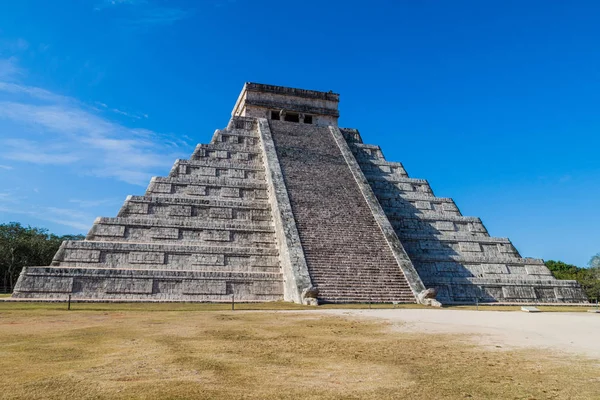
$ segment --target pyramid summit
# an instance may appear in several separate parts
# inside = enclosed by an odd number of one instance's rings
[[[129,196],[116,217],[98,217],[84,241],[64,241],[50,265],[23,268],[12,296],[16,298],[97,300],[176,301],[230,301],[233,294],[238,301],[290,301],[307,304],[318,302],[397,302],[435,304],[434,294],[442,304],[485,302],[524,303],[570,303],[587,301],[576,281],[556,280],[540,259],[522,258],[509,239],[490,236],[479,218],[463,216],[452,199],[436,197],[426,180],[410,178],[401,163],[385,160],[380,146],[364,144],[358,130],[338,127],[339,94],[251,83],[246,83],[236,102],[227,128],[215,132],[210,144],[199,144],[189,159],[176,161],[168,176],[152,178],[144,196]]]

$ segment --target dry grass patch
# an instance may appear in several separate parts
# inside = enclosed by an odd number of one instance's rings
[[[356,320],[305,313],[276,312],[118,311],[11,309],[4,305],[0,310],[0,367],[0,399],[78,398],[83,399],[193,399],[337,399],[432,398],[587,399],[600,397],[600,367],[592,361],[534,351],[490,352],[447,335],[421,335],[392,332],[387,324],[365,320]]]

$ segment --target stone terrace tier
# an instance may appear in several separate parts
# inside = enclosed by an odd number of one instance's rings
[[[268,195],[264,163],[255,119],[234,117],[227,129],[215,131],[211,144],[197,146],[190,160],[177,160],[168,177],[156,177],[152,179],[145,196],[129,196],[116,218],[97,218],[85,241],[68,241],[63,243],[50,267],[29,267],[24,270],[16,286],[13,298],[64,298],[69,294],[75,299],[107,299],[205,301],[230,301],[233,293],[237,299],[248,301],[270,301],[283,299],[283,282]]]
[[[509,239],[490,237],[480,218],[463,216],[452,199],[435,197],[426,180],[409,178],[401,163],[386,161],[379,146],[363,144],[359,131],[352,129],[341,129],[368,181],[426,287],[435,287],[438,291],[438,299],[443,303],[504,302],[539,302],[550,303],[587,301],[577,282],[556,280],[545,266],[541,259],[522,258]]]
[[[415,297],[394,257],[345,160],[328,127],[304,126],[295,123],[271,120],[269,122],[273,138],[312,282],[318,288],[321,302],[415,302]]]

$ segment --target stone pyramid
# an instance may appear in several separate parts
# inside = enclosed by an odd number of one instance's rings
[[[441,303],[505,302],[540,303],[585,302],[585,296],[575,281],[555,280],[540,259],[522,258],[508,239],[491,237],[479,218],[463,216],[452,199],[435,197],[426,180],[409,178],[401,163],[386,161],[379,146],[363,144],[358,130],[338,128],[338,94],[250,83],[245,83],[226,129],[216,131],[210,144],[197,146],[189,160],[177,160],[168,177],[153,177],[144,196],[129,196],[116,218],[97,218],[85,241],[65,241],[49,266],[27,267],[22,271],[13,294],[14,298],[65,299],[69,294],[75,299],[105,301],[231,301],[232,294],[238,301],[291,301],[299,303],[330,302],[430,302],[423,294],[434,288]]]

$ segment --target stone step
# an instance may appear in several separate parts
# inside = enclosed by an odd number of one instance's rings
[[[248,131],[244,130],[230,131],[226,130],[217,130],[214,134],[210,144],[221,143],[227,143],[237,145],[252,146],[256,146],[260,144],[260,139],[257,132]]]
[[[415,179],[411,182],[405,182],[393,183],[382,181],[369,181],[370,186],[377,197],[387,198],[402,197],[404,193],[425,193],[433,196],[433,191],[427,182],[417,182],[419,181],[424,181],[420,179]],[[414,178],[405,178],[409,180]]]
[[[466,253],[454,255],[418,254],[411,254],[410,256],[417,265],[420,262],[434,262],[451,261],[461,263],[478,263],[501,264],[532,265],[540,265],[545,267],[542,259],[524,258],[517,257],[499,256],[496,255],[492,256],[483,254],[479,254],[475,253],[466,254]]]
[[[278,252],[276,248],[217,246],[203,246],[187,244],[160,243],[107,242],[87,241],[64,241],[52,262],[53,266],[67,265],[76,267],[95,268],[117,268],[132,269],[201,270],[225,268],[237,270],[252,270],[265,267],[270,271],[280,272],[279,265]]]
[[[361,170],[365,165],[366,167],[373,166],[383,166],[393,168],[398,168],[404,170],[404,166],[401,162],[389,161],[388,161],[384,159],[366,159],[364,160],[357,160],[357,161],[361,167]],[[351,149],[352,149],[353,145],[350,145]]]
[[[240,152],[249,153],[260,155],[261,153],[260,144],[257,140],[256,144],[251,145],[247,145],[238,143],[220,142],[215,142],[208,144],[198,144],[195,149],[194,154],[198,151],[203,149],[211,151],[224,151],[232,153],[236,153]]]
[[[167,219],[118,218],[98,218],[87,236],[87,240],[108,241],[122,241],[146,243],[151,242],[173,242],[180,243],[187,242],[200,245],[225,244],[232,246],[276,248],[277,244],[273,227],[268,223],[261,223],[245,221],[192,220],[179,218]]]
[[[252,117],[236,116],[232,116],[227,126],[227,130],[234,131],[241,130],[248,131],[252,131],[256,132],[257,126],[257,119]]]
[[[265,169],[262,160],[244,161],[227,159],[207,158],[201,159],[177,159],[172,169],[176,168],[180,165],[185,165],[191,168],[208,167],[213,167],[219,169],[231,169],[251,171],[264,171]]]
[[[394,192],[384,192],[377,194],[378,199],[382,202],[391,199],[396,199],[412,201],[425,201],[438,203],[442,203],[449,202],[454,203],[453,198],[437,197],[430,193],[418,192],[402,192],[396,191]]]
[[[128,198],[119,212],[118,217],[130,217],[151,219],[160,218],[185,217],[193,222],[199,219],[213,220],[246,221],[267,221],[271,224],[272,218],[269,205],[264,201],[254,201],[202,199],[195,197],[173,197],[144,197]]]
[[[259,146],[248,147],[244,146],[239,146],[223,143],[216,143],[214,144],[199,144],[195,149],[191,157],[193,159],[228,159],[236,161],[259,161],[263,157]]]
[[[252,272],[169,270],[149,270],[139,269],[58,267],[29,267],[24,270],[12,297],[24,298],[65,299],[68,295],[75,300],[79,299],[159,301],[164,300],[189,301],[231,301],[232,293],[236,298],[248,301],[272,301],[281,300],[283,296],[282,275],[277,273]]]
[[[423,218],[439,220],[446,217],[462,216],[457,209],[451,210],[445,210],[443,205],[439,205],[437,209],[429,209],[419,208],[409,203],[403,207],[394,207],[392,211],[388,206],[383,208],[385,213],[388,218],[393,219],[416,218],[423,219]],[[421,207],[425,207],[427,205],[421,205]]]
[[[410,241],[421,242],[425,242],[424,246],[429,246],[426,242],[433,242],[437,241],[443,244],[449,243],[468,242],[482,243],[489,244],[487,243],[500,244],[512,244],[508,238],[484,236],[477,236],[457,233],[452,235],[448,234],[443,234],[431,235],[420,233],[410,232],[412,233],[402,234],[401,239],[403,244]]]
[[[409,211],[412,213],[435,212],[445,213],[450,212],[454,212],[460,214],[458,208],[453,201],[427,200],[416,200],[397,197],[393,198],[382,199],[380,203],[386,214],[393,215],[395,214],[402,215]]]
[[[278,272],[274,273],[270,272],[260,272],[252,271],[246,272],[232,271],[183,269],[179,270],[167,269],[159,269],[113,268],[85,268],[69,265],[62,265],[58,267],[38,266],[28,267],[28,274],[44,274],[50,270],[58,275],[69,275],[77,272],[78,276],[83,276],[91,274],[94,276],[108,276],[113,277],[118,276],[140,278],[148,277],[155,278],[179,278],[183,277],[199,279],[201,278],[251,280],[281,280],[282,274]]]
[[[205,199],[198,197],[188,197],[165,195],[153,195],[151,196],[129,196],[126,201],[149,204],[187,205],[194,206],[202,206],[220,208],[235,208],[253,210],[261,210],[270,211],[270,206],[267,200],[223,199]]]
[[[230,198],[234,199],[255,200],[267,200],[268,196],[266,184],[258,182],[249,182],[242,180],[235,180],[235,187],[232,178],[226,182],[222,181],[218,178],[214,178],[214,183],[210,184],[205,180],[199,182],[199,184],[194,184],[192,179],[187,178],[183,179],[177,178],[153,178],[146,192],[147,196],[170,194],[180,196],[189,196],[194,197],[199,196],[217,199],[225,199]],[[169,179],[174,180],[179,179],[179,181],[173,181],[169,182]],[[188,179],[190,183],[185,182]]]
[[[118,227],[123,226],[144,226],[149,227],[172,228],[207,229],[215,230],[244,231],[274,233],[274,227],[270,222],[256,221],[205,220],[194,220],[184,217],[157,218],[149,219],[131,217],[100,217],[96,219],[95,224]],[[115,231],[119,230],[115,227]]]
[[[391,214],[388,218],[392,221],[399,220],[399,221],[409,219],[416,219],[424,221],[433,221],[435,222],[440,221],[463,222],[470,222],[481,223],[481,221],[478,217],[464,216],[457,216],[441,214],[427,215],[416,215],[412,214],[402,215],[395,215]]]
[[[264,180],[252,179],[245,179],[225,177],[207,176],[197,175],[199,176],[179,175],[181,176],[157,177],[152,178],[153,182],[161,184],[182,185],[195,185],[217,187],[241,188],[256,189],[267,189],[267,185]]]
[[[446,232],[454,233],[455,232],[463,232],[488,233],[479,218],[462,216],[439,215],[433,216],[424,215],[400,217],[396,216],[389,216],[388,218],[400,238],[406,232],[420,232],[426,234],[443,234]]]
[[[319,297],[319,300],[324,303],[337,303],[341,304],[354,303],[359,303],[363,304],[370,303],[400,303],[404,304],[408,303],[412,304],[416,302],[414,298],[389,296],[383,297],[358,297],[354,296],[350,295],[344,296],[337,296],[325,297],[323,298]]]
[[[178,254],[194,254],[196,253],[209,254],[242,255],[277,256],[279,252],[275,249],[264,249],[252,247],[214,246],[184,245],[156,243],[138,243],[116,242],[103,242],[83,240],[84,241],[64,241],[60,248],[68,248],[78,250],[96,250],[103,251],[107,250],[116,251],[136,251],[159,252]]]
[[[188,164],[178,163],[176,162],[174,166],[169,173],[169,177],[187,176],[192,177],[205,176],[218,177],[226,179],[243,179],[265,181],[265,174],[264,169],[225,168],[224,167],[208,166],[192,166]]]

